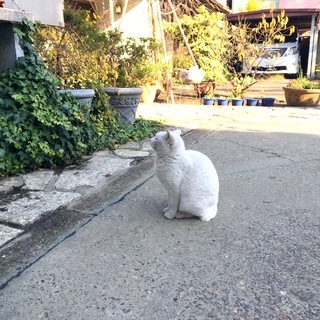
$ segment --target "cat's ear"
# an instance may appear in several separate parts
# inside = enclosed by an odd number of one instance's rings
[[[172,133],[171,135],[170,131],[167,130],[165,137],[166,140],[168,140],[172,138]]]
[[[181,136],[182,131],[179,129],[175,130],[176,133]]]

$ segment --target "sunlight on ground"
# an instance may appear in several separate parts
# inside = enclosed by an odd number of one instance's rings
[[[317,135],[320,135],[320,108],[278,107],[248,107],[244,106],[240,107],[226,106],[228,107],[215,106],[193,105],[181,105],[161,104],[155,103],[153,104],[140,104],[138,108],[137,116],[141,116],[146,119],[157,120],[169,126],[193,129],[239,131],[246,132],[250,131],[271,132],[301,133]]]

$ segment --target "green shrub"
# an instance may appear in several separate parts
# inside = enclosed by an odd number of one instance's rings
[[[105,147],[113,148],[119,143],[123,143],[130,139],[141,139],[156,132],[161,125],[157,123],[140,120],[134,126],[120,124],[108,104],[108,97],[103,91],[103,85],[95,83],[96,95],[91,110],[87,105],[79,102],[69,93],[59,95],[57,88],[60,84],[56,77],[47,70],[32,45],[33,41],[32,35],[35,30],[34,25],[26,20],[22,20],[21,29],[16,30],[25,55],[18,60],[15,67],[0,73],[0,177],[24,172],[43,167],[49,168],[74,162],[83,155]]]
[[[313,81],[306,78],[306,77],[301,76],[296,79],[292,81],[289,85],[289,87],[297,89],[320,89],[320,81]]]
[[[224,15],[218,12],[209,13],[204,6],[198,8],[198,14],[190,16],[185,14],[180,20],[180,22],[196,61],[200,68],[205,71],[205,77],[212,79],[218,82],[224,82],[227,80],[229,73],[226,64],[222,63],[224,61],[229,49],[225,44],[229,42],[228,23]],[[179,49],[174,55],[175,68],[180,68],[187,69],[193,65],[192,61],[189,57],[189,53],[185,50],[185,56],[182,58],[175,55],[181,56],[180,52],[185,45],[177,23],[173,23],[164,23],[164,27],[167,34],[167,38],[172,38],[172,41]],[[186,67],[186,62],[190,61],[190,64]]]
[[[147,83],[148,82],[162,81],[163,74],[167,71],[169,67],[165,65],[162,58],[163,54],[163,49],[157,41],[151,38],[142,38],[136,39],[132,37],[125,38],[122,32],[117,29],[111,29],[104,32],[100,31],[97,27],[95,16],[91,16],[88,11],[80,10],[75,10],[65,5],[64,17],[65,15],[66,28],[47,26],[43,26],[37,30],[35,43],[37,50],[44,61],[47,67],[61,82],[64,88],[87,88],[98,82],[102,83],[106,86],[125,87],[131,87]],[[152,65],[152,68],[145,68]]]

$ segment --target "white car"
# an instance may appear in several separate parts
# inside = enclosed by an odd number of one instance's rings
[[[244,73],[269,74],[278,74],[299,75],[299,42],[298,37],[289,37],[295,41],[291,42],[275,43],[268,46],[258,45],[263,52],[263,56],[252,60],[248,59],[244,61],[243,68]]]

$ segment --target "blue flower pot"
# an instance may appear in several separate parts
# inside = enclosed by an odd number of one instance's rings
[[[229,99],[223,98],[218,98],[217,101],[218,101],[218,105],[228,105]]]
[[[232,106],[242,106],[244,101],[243,99],[239,99],[233,98],[232,101]]]
[[[213,105],[215,101],[215,98],[203,98],[203,104],[206,105]]]
[[[271,98],[267,97],[269,98],[262,98],[262,106],[274,106],[275,98]]]
[[[258,106],[259,104],[259,99],[257,98],[247,98],[246,101],[247,106]]]

